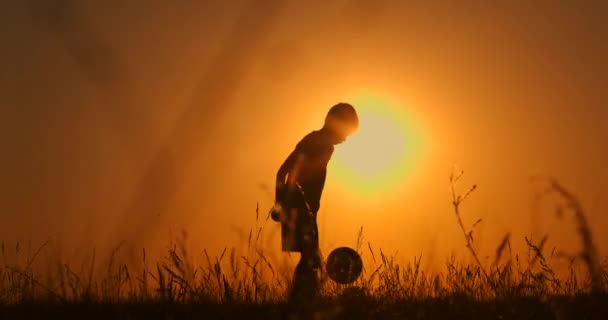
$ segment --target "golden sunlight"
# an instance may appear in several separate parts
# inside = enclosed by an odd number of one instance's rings
[[[405,113],[396,105],[388,103],[377,98],[367,98],[354,100],[354,104],[357,109],[360,120],[359,130],[345,142],[337,147],[331,166],[341,184],[345,185],[348,191],[352,191],[364,196],[375,196],[388,193],[405,181],[407,174],[413,170],[415,160],[420,156],[420,136],[413,127]]]

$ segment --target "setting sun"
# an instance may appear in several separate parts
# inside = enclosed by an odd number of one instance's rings
[[[349,186],[349,190],[365,196],[370,196],[388,192],[406,179],[407,174],[414,170],[415,161],[420,155],[421,137],[401,107],[377,98],[366,97],[355,101],[360,120],[359,130],[343,144],[337,147],[332,165],[340,181]]]

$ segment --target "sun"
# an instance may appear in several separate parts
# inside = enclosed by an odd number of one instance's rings
[[[359,130],[344,143],[336,147],[334,158],[331,165],[339,182],[349,190],[363,196],[375,196],[392,192],[405,181],[408,175],[413,170],[421,152],[421,139],[419,133],[406,113],[404,108],[396,104],[374,97],[367,97],[354,100],[353,104],[357,110],[360,121]]]

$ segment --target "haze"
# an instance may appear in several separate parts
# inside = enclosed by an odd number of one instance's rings
[[[392,100],[402,113],[411,118],[424,137],[424,156],[406,177],[383,196],[359,197],[330,169],[319,215],[322,249],[327,250],[340,245],[354,246],[358,229],[363,225],[365,239],[386,252],[397,252],[407,259],[422,253],[429,264],[442,262],[451,252],[464,253],[464,241],[452,212],[448,178],[454,163],[466,171],[460,188],[479,186],[462,207],[467,226],[481,218],[479,245],[490,254],[506,232],[511,232],[514,245],[523,247],[523,237],[549,234],[550,244],[573,254],[579,248],[571,215],[558,219],[554,213],[558,202],[550,198],[534,200],[539,187],[529,179],[536,175],[553,176],[578,196],[586,209],[601,255],[607,254],[607,196],[608,80],[608,12],[602,2],[523,2],[481,6],[393,1],[85,1],[61,0],[54,7],[42,1],[6,1],[0,3],[0,148],[0,240],[6,243],[31,242],[33,247],[51,238],[68,256],[91,249],[108,250],[124,240],[136,253],[142,247],[161,251],[185,229],[192,250],[219,253],[225,247],[242,247],[255,220],[257,203],[262,219],[271,205],[276,169],[303,135],[320,127],[328,107],[363,93]],[[279,243],[275,225],[269,227],[268,249],[278,251]]]

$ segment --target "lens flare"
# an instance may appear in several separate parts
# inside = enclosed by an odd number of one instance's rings
[[[360,129],[344,143],[336,147],[335,155],[332,161],[330,171],[347,190],[366,196],[375,196],[391,192],[406,182],[408,177],[414,170],[422,154],[422,136],[403,106],[372,96],[365,96],[353,100],[353,104],[356,108],[360,119]]]

